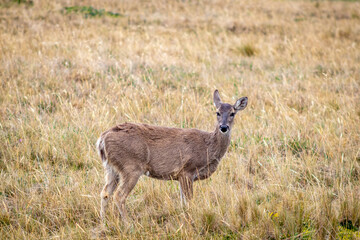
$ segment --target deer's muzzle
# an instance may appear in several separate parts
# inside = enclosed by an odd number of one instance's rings
[[[220,127],[219,127],[221,132],[223,133],[227,133],[229,130],[229,126],[225,125],[220,125]]]

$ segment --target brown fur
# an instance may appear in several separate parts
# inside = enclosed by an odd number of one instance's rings
[[[124,219],[126,216],[125,205],[125,201],[128,195],[136,184],[140,176],[144,174],[153,178],[165,180],[179,180],[183,200],[192,198],[192,185],[194,181],[206,179],[215,171],[221,159],[225,154],[230,142],[230,133],[233,123],[233,119],[236,112],[245,108],[247,104],[247,98],[241,98],[233,106],[229,104],[221,103],[217,89],[214,93],[214,103],[218,110],[218,123],[214,132],[209,133],[195,129],[185,129],[161,127],[144,124],[124,123],[116,126],[101,134],[97,144],[99,153],[104,164],[106,175],[106,183],[101,194],[102,201],[101,216],[104,217],[106,207],[110,197],[120,181],[121,185],[115,194],[115,199],[121,215]],[[226,133],[221,132],[221,127],[226,130],[225,126],[228,128]]]

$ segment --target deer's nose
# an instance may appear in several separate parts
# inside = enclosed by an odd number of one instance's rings
[[[220,125],[220,130],[222,133],[226,133],[229,129],[229,126],[225,125]]]

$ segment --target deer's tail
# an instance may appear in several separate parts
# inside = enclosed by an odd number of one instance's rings
[[[105,151],[105,145],[103,136],[100,136],[96,143],[96,147],[98,151],[99,156],[100,156],[104,166],[108,165],[107,164],[107,159]]]

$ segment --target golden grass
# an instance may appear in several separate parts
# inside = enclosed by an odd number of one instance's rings
[[[265,1],[140,1],[39,1],[1,1],[0,9],[0,239],[87,239],[93,237],[117,238],[192,239],[206,238],[225,239],[266,239],[295,238],[300,239],[359,238],[360,212],[360,70],[360,2]],[[161,182],[143,176],[127,201],[127,208],[132,220],[129,227],[125,227],[115,214],[115,209],[110,209],[106,232],[99,234],[99,194],[104,183],[102,166],[93,146],[100,133],[115,124],[127,121],[178,127],[192,127],[212,131],[215,120],[212,93],[217,87],[224,101],[233,103],[237,97],[249,96],[249,106],[237,117],[229,150],[211,179],[195,183],[195,198],[187,209],[180,208],[177,182]],[[91,13],[89,9],[73,11],[64,8],[78,5],[102,9],[106,14]]]

